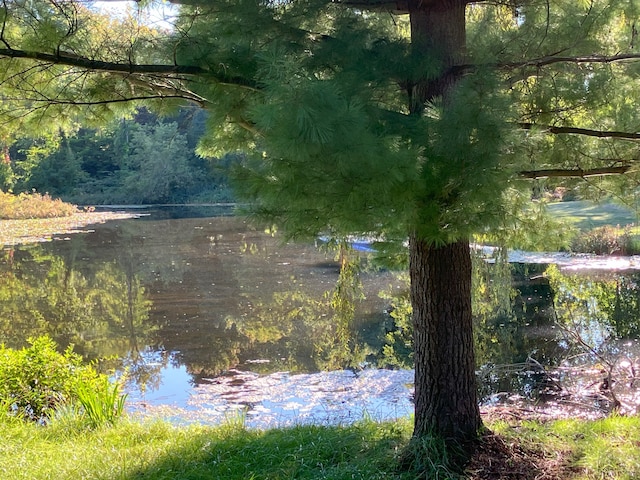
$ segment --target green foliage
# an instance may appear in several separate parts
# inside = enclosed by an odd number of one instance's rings
[[[121,119],[110,123],[99,130],[83,128],[72,134],[57,136],[57,143],[23,139],[13,145],[9,168],[16,179],[14,191],[42,191],[80,204],[125,203],[173,203],[228,202],[233,200],[225,169],[238,160],[231,154],[221,159],[206,160],[195,155],[195,146],[203,131],[206,114],[202,109],[183,109],[169,118],[161,118],[145,109],[139,108],[133,119]]]
[[[188,167],[187,158],[186,141],[185,136],[177,132],[177,123],[152,126],[143,126],[133,133],[130,144],[131,152],[124,160],[126,171],[123,175],[124,190],[127,198],[134,203],[166,203],[172,199],[180,201],[179,192],[188,191],[191,186],[192,177]]]
[[[5,219],[20,219],[47,218],[69,216],[78,212],[76,206],[64,202],[59,199],[54,199],[47,194],[43,195],[36,193],[15,195],[0,191],[0,220]]]
[[[380,292],[381,297],[389,301],[390,308],[389,314],[394,323],[385,335],[382,352],[382,357],[379,361],[380,367],[403,368],[413,368],[413,328],[411,316],[412,310],[409,291],[409,281],[408,274],[404,273],[401,277],[406,284],[406,289],[400,292],[395,292],[391,289]]]
[[[609,226],[606,225],[581,233],[573,239],[571,246],[572,251],[580,253],[590,253],[600,255],[634,255],[640,253],[640,246],[638,236],[632,233],[634,226],[630,225],[624,228]]]
[[[549,211],[548,204],[544,201],[532,201],[529,192],[524,192],[510,187],[503,194],[502,198],[504,215],[496,223],[493,228],[487,230],[483,233],[477,233],[473,236],[476,242],[485,244],[502,246],[514,249],[520,249],[528,251],[560,251],[568,249],[571,241],[576,234],[576,229],[567,220],[557,217],[554,213]],[[548,234],[553,231],[553,235]]]
[[[365,298],[360,278],[361,258],[351,249],[345,240],[339,243],[337,255],[340,263],[339,277],[333,290],[325,294],[329,299],[329,304],[333,313],[332,320],[333,328],[332,337],[321,347],[324,351],[326,369],[336,369],[343,368],[347,365],[353,366],[356,355],[354,351],[357,341],[353,338],[355,334],[353,324],[358,303]]]
[[[10,191],[13,186],[15,182],[15,177],[10,162],[0,161],[0,191]]]
[[[104,425],[114,425],[117,420],[123,415],[127,396],[120,394],[120,386],[117,382],[112,384],[106,376],[103,376],[91,385],[82,383],[78,385],[76,392],[77,398],[88,420],[89,425],[93,428]]]
[[[81,158],[76,155],[71,148],[69,139],[65,138],[59,147],[53,151],[45,153],[35,162],[30,171],[27,179],[23,179],[20,183],[23,188],[29,187],[41,192],[53,192],[58,196],[63,195],[68,196],[73,193],[77,185],[87,180],[87,175],[82,169]]]
[[[5,406],[9,406],[11,413],[32,421],[45,422],[52,417],[56,409],[74,402],[77,398],[79,389],[100,389],[102,380],[92,367],[81,364],[83,359],[69,348],[62,353],[58,352],[55,344],[48,336],[30,340],[30,345],[20,350],[13,350],[0,345],[0,399]]]

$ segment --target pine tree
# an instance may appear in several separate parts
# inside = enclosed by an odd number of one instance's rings
[[[5,27],[0,34],[0,57],[15,59],[4,63],[0,85],[3,95],[78,107],[77,97],[100,107],[125,99],[166,101],[178,98],[199,103],[210,111],[208,131],[198,147],[203,155],[242,149],[245,159],[235,176],[259,217],[277,223],[292,236],[357,234],[400,244],[408,239],[416,364],[415,438],[437,433],[451,446],[474,442],[482,426],[476,395],[471,309],[470,237],[509,220],[505,202],[522,183],[534,179],[577,179],[603,189],[611,174],[627,173],[628,183],[632,182],[640,120],[634,100],[638,79],[637,1],[514,0],[486,3],[463,0],[291,0],[282,2],[171,0],[181,7],[175,29],[152,50],[153,34],[125,44],[120,36],[106,53],[91,47],[91,35],[77,18],[94,19],[75,2],[63,4],[34,0],[28,4],[4,3]],[[50,70],[87,72],[80,82],[51,80]],[[43,8],[37,16],[25,14],[31,4]],[[46,81],[37,81],[33,65],[41,69]],[[16,80],[31,75],[30,87]]]

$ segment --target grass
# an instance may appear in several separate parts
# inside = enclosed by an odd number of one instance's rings
[[[548,209],[553,215],[567,220],[576,227],[583,231],[607,225],[616,226],[622,226],[640,223],[638,213],[622,205],[610,203],[602,203],[596,204],[586,201],[571,201],[548,204]]]
[[[398,447],[407,442],[408,423],[379,425],[368,423],[346,427],[332,428],[313,426],[263,431],[246,430],[236,424],[218,427],[188,426],[176,427],[163,422],[151,423],[122,422],[113,427],[89,431],[75,430],[65,423],[44,428],[6,420],[0,427],[3,433],[0,439],[0,478],[12,480],[65,479],[151,479],[155,480],[236,479],[408,479],[414,477],[396,472],[394,458]]]
[[[640,456],[637,449],[640,444],[640,417],[621,417],[613,416],[605,419],[595,421],[575,420],[560,420],[542,424],[534,422],[526,422],[516,428],[504,423],[494,425],[494,430],[513,440],[528,446],[537,446],[550,461],[560,458],[565,465],[559,478],[586,480],[604,479],[627,480],[640,478]]]
[[[64,217],[72,215],[78,212],[77,207],[64,202],[59,199],[54,199],[47,194],[43,195],[36,193],[27,194],[23,193],[16,195],[0,191],[0,219],[6,220]]]
[[[138,423],[129,419],[113,426],[90,430],[64,417],[45,428],[8,418],[0,419],[0,478],[11,480],[67,479],[136,480],[202,480],[206,479],[245,480],[323,479],[414,480],[417,473],[398,470],[398,457],[410,440],[411,425],[410,419],[387,423],[363,422],[355,425],[339,427],[304,426],[263,431],[245,429],[237,422],[215,427],[197,425],[175,426],[165,422]],[[580,480],[640,478],[640,419],[635,417],[614,417],[596,421],[566,420],[544,423],[527,421],[516,424],[499,421],[489,425],[505,445],[518,445],[519,454],[502,462],[502,469],[494,470],[502,461],[495,456],[483,461],[485,469],[475,463],[464,479],[538,478]],[[438,468],[435,479],[455,478],[446,468]],[[512,475],[524,456],[528,461],[521,477]],[[439,459],[427,459],[424,463],[438,464]]]

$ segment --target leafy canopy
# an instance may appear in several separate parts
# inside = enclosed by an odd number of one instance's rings
[[[44,124],[55,115],[59,125],[74,121],[88,104],[94,120],[110,114],[123,100],[156,101],[169,106],[177,99],[195,101],[209,110],[208,129],[200,144],[199,154],[211,156],[234,150],[245,151],[245,163],[235,172],[240,190],[253,202],[256,212],[283,225],[291,235],[374,233],[393,240],[413,231],[433,243],[450,242],[509,221],[508,200],[521,185],[517,174],[527,172],[528,178],[570,176],[627,171],[633,173],[637,149],[626,132],[638,132],[638,115],[634,103],[638,50],[636,1],[542,2],[531,0],[507,4],[469,3],[466,8],[467,47],[458,64],[447,68],[437,51],[424,51],[412,36],[406,16],[390,13],[383,2],[328,2],[324,0],[261,2],[243,0],[208,2],[193,0],[180,2],[175,28],[170,31],[151,30],[131,15],[115,21],[77,2],[30,1],[3,4],[5,27],[0,34],[0,86],[9,106],[19,106],[14,115],[4,111],[6,120]],[[441,77],[446,71],[460,80],[448,98],[433,97],[416,106],[415,85]],[[610,186],[605,180],[588,180],[596,191]]]

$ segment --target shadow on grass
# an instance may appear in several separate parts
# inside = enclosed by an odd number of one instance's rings
[[[168,480],[223,479],[227,480],[274,479],[408,479],[416,476],[397,471],[396,454],[407,441],[406,429],[389,424],[365,424],[343,428],[310,426],[263,431],[251,431],[236,427],[224,428],[216,432],[205,432],[190,437],[187,441],[183,440],[162,452],[158,457],[126,475],[127,480]]]

